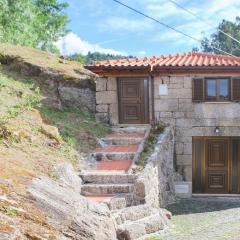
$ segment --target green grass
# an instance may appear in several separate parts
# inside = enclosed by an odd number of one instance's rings
[[[32,79],[31,78],[23,79],[21,80],[23,81],[17,81],[12,77],[8,76],[5,74],[1,72],[1,67],[0,69],[0,112],[1,120],[7,120],[11,118],[15,118],[21,111],[35,107],[40,101],[41,100],[40,91],[39,87],[35,85]]]
[[[30,110],[34,108],[38,109],[42,115],[43,119],[46,119],[45,123],[58,127],[62,139],[67,146],[67,152],[71,152],[71,148],[75,148],[78,152],[88,152],[92,150],[96,147],[96,138],[104,136],[111,132],[109,126],[96,121],[94,115],[69,108],[59,111],[48,106],[40,101],[45,97],[36,83],[36,81],[29,77],[22,77],[12,73],[9,75],[4,72],[4,68],[0,66],[0,124],[4,124],[10,120],[18,117],[23,112],[26,110]],[[33,126],[32,131],[35,136],[39,133],[38,126]]]
[[[18,210],[9,206],[3,206],[5,205],[1,206],[0,207],[0,211],[4,213],[9,216],[18,216],[19,214]]]
[[[160,133],[161,134],[163,132],[164,128],[164,126],[159,124],[159,125],[152,129],[151,130],[148,138],[146,142],[143,150],[140,156],[138,161],[135,163],[140,166],[145,166],[147,162],[147,160],[151,153],[153,152],[155,144],[157,143],[157,139]]]
[[[109,126],[105,124],[96,121],[94,115],[89,113],[84,112],[74,109],[70,108],[66,108],[60,111],[54,110],[45,106],[39,107],[39,109],[45,119],[53,125],[57,126],[60,132],[62,139],[66,142],[69,147],[75,147],[79,150],[87,150],[88,147],[93,148],[96,142],[95,138],[104,136],[110,133],[111,131]]]
[[[152,236],[154,237],[149,237],[145,239],[147,240],[165,240],[160,236]]]

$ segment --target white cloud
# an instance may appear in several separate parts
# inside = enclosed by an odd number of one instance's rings
[[[144,50],[139,50],[141,51],[136,52],[136,55],[141,56],[146,56],[147,54],[148,53]]]
[[[147,14],[148,14],[153,17],[159,19],[157,20],[170,19],[180,17],[182,18],[180,19],[190,19],[192,18],[191,15],[186,14],[182,14],[181,10],[179,10],[179,8],[170,2],[153,2],[149,4],[146,7]]]
[[[112,29],[116,31],[116,30],[125,31],[133,31],[131,32],[140,31],[144,31],[149,30],[153,28],[151,20],[144,18],[139,19],[137,18],[133,18],[135,19],[124,17],[126,18],[118,17],[108,17],[107,19],[100,24],[101,29],[106,30]]]
[[[79,36],[72,32],[70,32],[64,37],[57,41],[55,44],[59,49],[62,55],[69,55],[73,54],[78,53],[85,55],[89,52],[97,52],[109,54],[118,55],[125,55],[126,53],[112,49],[104,48],[97,44],[93,44],[86,41],[82,40]]]
[[[197,39],[201,40],[205,36],[210,36],[214,32],[215,32],[218,25],[222,19],[226,19],[234,22],[236,16],[238,15],[237,10],[240,6],[239,0],[214,0],[207,3],[200,8],[195,6],[190,6],[186,5],[185,7],[200,17],[207,21],[207,23],[203,22],[180,9],[175,9],[176,10],[183,15],[188,15],[193,18],[190,22],[182,17],[180,22],[176,21],[176,14],[174,16],[174,9],[173,9],[169,11],[170,15],[162,13],[164,14],[162,16],[168,16],[168,19],[175,19],[170,25],[179,30]],[[163,29],[162,31],[158,31],[154,33],[152,37],[149,41],[152,42],[168,42],[172,45],[176,47],[182,45],[190,47],[199,45],[199,42],[192,39],[189,39],[180,34],[169,29]],[[161,6],[155,8],[156,13],[156,15],[159,9],[159,16],[161,16],[161,12],[160,13]],[[175,1],[181,4],[178,0]],[[154,8],[152,5],[153,12],[154,12]],[[167,10],[162,9],[163,12]],[[154,0],[149,1],[153,1],[152,4],[154,3]]]

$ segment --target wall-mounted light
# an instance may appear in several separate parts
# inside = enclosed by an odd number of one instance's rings
[[[215,128],[214,132],[217,133],[221,132],[220,131],[220,128],[219,127],[215,127]]]

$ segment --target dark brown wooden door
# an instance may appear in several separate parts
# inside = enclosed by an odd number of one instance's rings
[[[141,124],[148,123],[149,119],[148,114],[148,80],[143,78],[119,78],[118,81],[118,85],[119,107],[119,122],[123,124]]]
[[[206,142],[206,151],[205,172],[205,191],[208,193],[228,193],[228,185],[229,165],[229,161],[228,146],[229,142],[228,139],[207,139]]]
[[[207,193],[224,194],[228,193],[239,194],[240,192],[240,137],[194,137],[193,140],[193,193]]]

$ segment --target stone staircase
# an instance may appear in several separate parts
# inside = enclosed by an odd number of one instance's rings
[[[131,168],[138,157],[143,148],[144,143],[149,133],[149,128],[143,127],[134,128],[132,127],[128,127],[124,128],[113,128],[114,133],[100,140],[104,141],[104,147],[96,149],[92,156],[97,160],[95,169],[91,169],[81,172],[82,184],[82,194],[90,200],[106,204],[109,208],[116,223],[117,236],[119,240],[126,240],[145,239],[145,236],[161,230],[167,224],[170,214],[161,209],[152,207],[145,204],[137,205],[134,199],[134,184],[138,177],[138,174],[131,174]]]

